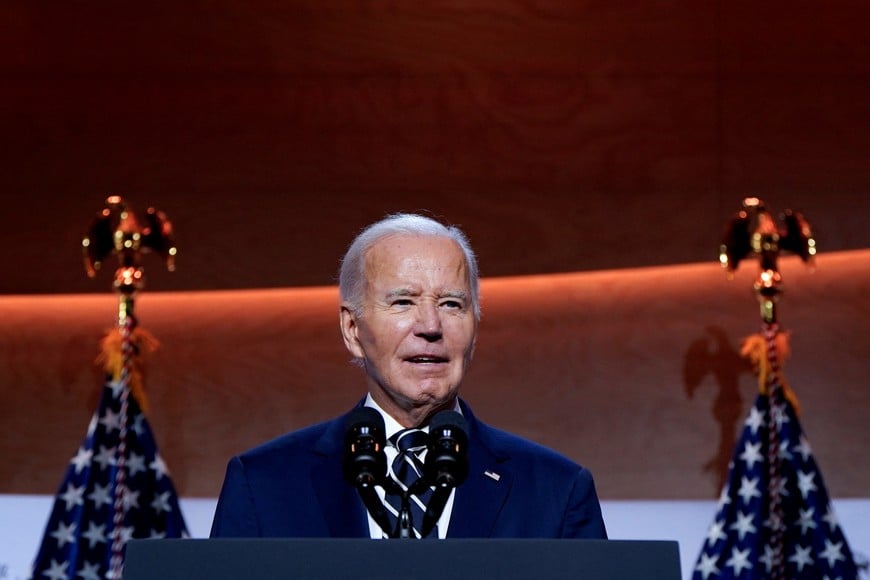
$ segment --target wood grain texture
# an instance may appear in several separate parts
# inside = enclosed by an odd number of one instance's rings
[[[748,366],[736,357],[741,338],[756,331],[760,323],[750,286],[756,274],[750,263],[729,283],[715,263],[654,268],[484,280],[482,291],[484,312],[475,359],[462,391],[482,419],[550,446],[592,468],[603,498],[715,498],[720,474],[705,468],[721,447],[723,409],[733,432],[738,431],[758,388]],[[137,307],[140,321],[163,345],[148,363],[147,386],[152,405],[151,421],[181,493],[188,496],[216,496],[228,457],[267,439],[347,411],[365,392],[361,371],[348,363],[337,325],[337,289],[327,288],[143,294]],[[111,296],[0,297],[0,423],[11,436],[0,439],[0,493],[51,493],[84,434],[100,381],[91,364],[101,332],[115,313]],[[781,304],[781,320],[792,333],[793,357],[784,368],[803,405],[802,423],[834,497],[864,497],[870,485],[870,467],[864,459],[863,443],[870,434],[866,414],[870,401],[866,385],[870,347],[867,334],[870,251],[824,254],[812,275],[796,260],[783,260],[787,292]]]
[[[596,1],[544,1],[403,3],[387,1],[291,2],[155,2],[136,8],[108,3],[6,4],[0,9],[8,25],[0,41],[0,117],[7,142],[0,198],[6,227],[0,229],[0,293],[96,292],[106,288],[81,277],[78,237],[109,193],[123,194],[142,211],[150,204],[165,210],[176,223],[182,252],[177,276],[150,268],[151,287],[169,291],[331,285],[339,256],[353,232],[388,212],[426,210],[468,228],[487,274],[499,276],[579,271],[705,261],[714,253],[722,225],[746,195],[761,195],[776,209],[800,208],[818,228],[825,251],[870,247],[870,235],[863,225],[870,153],[868,59],[862,4],[838,0],[821,11],[811,3],[702,3],[673,0],[626,6]]]

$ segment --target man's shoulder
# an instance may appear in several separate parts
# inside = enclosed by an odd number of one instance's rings
[[[502,460],[510,459],[533,463],[540,466],[546,465],[555,468],[574,472],[582,468],[578,463],[557,451],[542,444],[508,431],[487,424],[475,418],[474,423],[480,443],[486,447],[494,456]]]
[[[498,454],[504,453],[513,456],[527,456],[560,463],[567,462],[574,463],[572,460],[551,448],[532,440],[511,432],[484,424],[478,424],[481,432],[493,451]]]
[[[314,424],[285,433],[262,443],[241,453],[238,457],[246,464],[270,460],[276,457],[280,457],[285,460],[290,456],[297,454],[310,452],[319,448],[341,442],[334,439],[333,432],[339,433],[343,420],[343,416]]]

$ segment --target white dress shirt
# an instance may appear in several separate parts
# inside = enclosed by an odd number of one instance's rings
[[[392,417],[385,412],[372,398],[369,393],[363,405],[379,411],[384,420],[386,437],[388,441],[390,437],[404,428]],[[438,539],[442,539],[446,537],[456,489],[452,490],[437,524]],[[384,538],[384,532],[368,512],[367,514],[371,539],[380,539]],[[388,443],[385,448],[389,475],[392,476],[392,463],[398,453],[397,449]],[[380,486],[376,486],[376,491],[381,501],[385,501],[385,490]],[[454,410],[461,413],[457,400]],[[425,460],[425,450],[420,458]],[[428,433],[428,425],[422,429]],[[415,522],[418,526],[421,522]]]

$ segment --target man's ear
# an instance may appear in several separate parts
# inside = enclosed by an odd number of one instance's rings
[[[352,307],[346,303],[342,303],[340,307],[340,327],[343,339],[346,347],[353,357],[360,359],[364,359],[364,351],[360,343],[358,319]]]

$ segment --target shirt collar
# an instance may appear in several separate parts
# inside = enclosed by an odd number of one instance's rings
[[[385,430],[385,435],[388,441],[395,433],[404,429],[404,427],[400,424],[391,416],[387,413],[375,402],[370,393],[367,394],[363,405],[374,409],[380,413],[384,420]],[[458,399],[458,396],[455,401],[453,410],[461,414],[461,410]],[[428,433],[429,429],[429,425],[425,425],[422,429]]]

